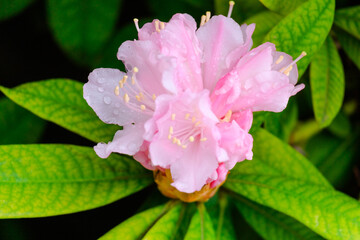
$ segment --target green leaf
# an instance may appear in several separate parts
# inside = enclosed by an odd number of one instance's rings
[[[258,1],[236,0],[234,8],[231,16],[236,22],[241,23],[246,19],[254,15],[255,14],[265,10],[267,9]],[[215,0],[215,13],[217,14],[221,14],[225,16],[227,16],[228,11],[229,7],[229,1],[227,0]]]
[[[332,25],[334,14],[335,0],[312,0],[303,4],[284,18],[281,22],[272,29],[266,37],[265,40],[273,43],[276,45],[278,51],[284,52],[294,57],[299,56],[302,51],[306,52],[307,56],[300,60],[297,64],[300,76],[304,73],[314,54],[320,49],[328,34]]]
[[[0,21],[3,20],[7,19],[14,16],[18,14],[31,4],[34,0],[0,0]]]
[[[111,240],[115,239],[128,240],[136,240],[141,238],[150,228],[174,206],[174,202],[170,202],[166,205],[161,205],[147,210],[137,214],[126,220],[111,230],[100,238],[99,240]]]
[[[87,65],[99,52],[110,36],[115,26],[119,11],[121,0],[107,0],[103,1],[91,0],[64,0],[60,1],[56,0],[47,0],[47,7],[48,21],[56,41],[68,55],[82,65]]]
[[[101,159],[97,156],[92,148],[67,145],[50,145],[6,145],[0,146],[0,218],[16,218],[49,216],[83,211],[108,204],[140,190],[149,185],[153,181],[150,173],[134,160],[127,157],[114,154],[107,159]]]
[[[360,40],[360,6],[353,6],[355,7],[351,7],[343,9],[338,10],[335,12],[335,16],[334,23],[338,26],[354,36]]]
[[[286,142],[289,142],[290,136],[292,132],[296,125],[298,118],[298,108],[296,103],[294,99],[290,99],[288,105],[284,111],[279,113],[270,113],[268,117],[266,118],[265,123],[265,128],[272,134]]]
[[[335,135],[341,138],[345,138],[350,135],[352,130],[350,121],[347,115],[345,115],[343,111],[340,111],[335,118],[331,124],[328,128],[328,130],[332,132]]]
[[[198,206],[198,210],[194,215],[192,219],[187,233],[185,237],[185,240],[193,240],[191,239],[198,240],[198,239],[205,240],[211,240],[211,239],[215,240],[216,238],[215,232],[213,228],[210,216],[207,213],[205,207],[203,203],[199,203]]]
[[[317,235],[302,224],[286,215],[276,211],[272,209],[258,204],[239,195],[236,195],[233,202],[246,220],[264,239],[272,240],[276,240],[281,239],[281,240],[306,239],[323,239]]]
[[[360,40],[354,37],[348,33],[339,29],[337,29],[335,30],[337,38],[340,42],[341,45],[343,49],[347,55],[353,62],[357,67],[360,71]]]
[[[359,135],[358,133],[353,134],[344,140],[332,136],[327,134],[321,134],[317,135],[309,140],[306,146],[305,151],[308,157],[325,177],[335,186],[338,187],[345,183],[351,175],[352,164],[355,151],[358,145]]]
[[[276,13],[269,11],[264,11],[254,15],[247,19],[245,21],[246,24],[250,24],[255,23],[256,27],[254,32],[252,36],[253,44],[254,47],[258,46],[263,43],[264,43],[264,39],[266,35],[270,32],[270,30],[280,22],[283,17],[280,15]]]
[[[253,120],[252,125],[250,131],[250,133],[254,132],[258,129],[259,129],[266,119],[268,117],[269,113],[269,112],[264,111],[260,111],[258,112],[254,112],[253,115]]]
[[[0,110],[1,108],[0,117],[0,145],[11,144],[21,144],[34,143],[38,141],[43,131],[45,126],[45,122],[41,119],[24,109],[18,106],[14,103],[8,99],[2,98],[0,101]]]
[[[344,72],[341,60],[336,48],[335,44],[332,39],[328,37],[319,51],[314,57],[310,67],[310,80],[312,96],[312,100],[316,121],[319,123],[320,127],[325,127],[329,126],[341,108],[343,101],[345,89],[345,85]]]
[[[313,119],[311,119],[305,122],[299,122],[295,128],[290,138],[290,143],[294,144],[301,145],[307,141],[307,140],[321,131],[321,129],[318,123]]]
[[[253,160],[237,163],[236,167],[231,170],[231,174],[228,176],[245,175],[256,175],[261,174],[266,176],[283,177],[288,177],[301,180],[305,182],[324,187],[332,188],[331,186],[321,174],[306,158],[287,144],[283,142],[265,130],[259,128],[253,135],[254,140],[253,153],[254,153]]]
[[[119,128],[118,126],[106,124],[101,121],[87,104],[82,95],[83,89],[82,91],[83,84],[72,80],[64,79],[51,79],[53,80],[48,80],[24,84],[12,89],[5,88],[0,86],[0,89],[5,95],[16,103],[44,119],[51,121],[67,129],[95,142],[105,142],[111,140],[114,134]]]
[[[276,12],[283,15],[287,15],[293,11],[306,1],[307,0],[294,0],[285,2],[282,0],[260,0],[261,3],[270,10],[274,12]]]
[[[227,194],[221,190],[211,198],[206,202],[205,201],[205,206],[212,222],[213,228],[215,230],[216,238],[218,240],[229,240],[233,239],[233,240],[237,239],[235,230],[232,221],[232,217],[231,213],[233,209],[228,200]]]
[[[176,235],[176,233],[178,230],[181,223],[181,215],[185,212],[185,208],[184,204],[178,204],[170,210],[152,226],[149,230],[145,235],[143,239],[146,240],[156,239],[157,240],[163,240],[172,239],[172,237]]]

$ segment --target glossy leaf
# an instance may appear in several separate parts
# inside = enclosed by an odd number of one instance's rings
[[[310,230],[302,224],[290,217],[286,215],[267,207],[258,204],[241,196],[237,195],[234,199],[234,203],[243,216],[246,220],[264,239],[271,240],[294,240],[311,239],[313,240],[322,238]]]
[[[335,24],[354,36],[358,39],[360,40],[360,6],[356,6],[347,8],[343,9],[336,10],[334,22]]]
[[[312,96],[312,100],[316,121],[319,123],[320,127],[324,127],[329,126],[338,113],[342,105],[345,89],[345,85],[344,72],[341,60],[336,48],[335,44],[332,39],[328,37],[321,48],[314,57],[310,67],[310,80]]]
[[[9,18],[18,14],[31,4],[34,0],[0,0],[0,20],[3,20]]]
[[[160,240],[165,240],[170,239],[174,236],[176,235],[177,230],[178,230],[181,223],[181,220],[179,223],[179,219],[184,209],[184,207],[182,204],[178,204],[170,210],[152,226],[142,239],[147,240],[155,239]]]
[[[120,155],[113,155],[106,159],[100,159],[91,148],[68,145],[6,145],[0,146],[0,189],[0,218],[12,218],[39,217],[56,215],[77,212],[98,207],[108,204],[138,191],[152,183],[152,174],[134,160]]]
[[[348,33],[339,29],[337,29],[336,32],[337,39],[338,39],[342,47],[347,55],[353,62],[357,67],[360,71],[360,40],[354,37]]]
[[[296,125],[298,118],[298,110],[297,105],[294,99],[290,99],[288,105],[283,112],[277,113],[270,113],[268,117],[266,118],[265,123],[265,128],[272,134],[286,142],[289,142],[290,136],[292,132]]]
[[[320,134],[310,139],[306,146],[305,150],[308,157],[314,164],[333,185],[337,187],[341,186],[342,184],[346,182],[351,174],[353,159],[355,151],[359,143],[359,134],[353,134],[345,139],[346,140],[336,138],[327,134]]]
[[[238,162],[235,168],[233,168],[229,176],[242,175],[256,175],[261,174],[265,176],[270,176],[279,177],[279,176],[302,180],[302,181],[327,188],[331,188],[330,184],[327,181],[315,167],[302,155],[287,144],[283,142],[265,130],[259,128],[253,135],[254,140],[253,153],[254,153],[253,160],[249,161]]]
[[[139,239],[150,229],[152,225],[172,208],[174,204],[170,203],[166,205],[161,205],[147,210],[137,214],[126,220],[111,230],[98,240],[111,240],[115,239],[130,240],[135,240]]]
[[[353,239],[360,239],[360,202],[340,192],[314,184],[309,183],[289,177],[282,177],[268,176],[261,174],[248,174],[250,175],[241,174],[233,175],[228,177],[225,187],[258,203],[284,213],[292,217],[305,225],[326,239],[342,240]]]
[[[250,24],[255,23],[256,25],[255,30],[252,36],[253,43],[253,47],[255,47],[263,43],[264,43],[264,39],[266,35],[270,32],[270,30],[280,22],[283,17],[280,15],[276,13],[269,11],[264,11],[254,15],[247,19],[245,21],[246,24]]]
[[[33,114],[24,109],[20,107],[10,100],[3,97],[0,101],[0,110],[1,108],[0,117],[0,145],[11,144],[19,144],[34,143],[38,141],[44,129],[45,125],[45,121],[44,121]]]
[[[218,198],[214,197],[209,200],[206,204],[207,211],[212,221],[216,236],[216,240],[227,240],[236,239],[236,235],[234,227],[232,221],[231,210],[232,210],[226,194],[221,191],[218,194]],[[211,200],[216,199],[215,204],[211,204]]]
[[[121,0],[107,0],[103,1],[91,0],[64,0],[60,1],[56,0],[47,0],[48,21],[56,41],[67,54],[81,64],[85,65],[99,52],[110,36],[115,26],[120,6]]]
[[[120,127],[103,123],[96,115],[83,98],[82,84],[73,80],[63,79],[51,79],[53,80],[48,80],[24,84],[12,89],[5,88],[0,86],[0,90],[9,98],[18,104],[44,119],[51,121],[67,129],[95,142],[103,142],[111,140],[114,134]]]
[[[215,232],[212,225],[211,219],[206,210],[203,203],[199,203],[201,204],[198,204],[198,210],[194,215],[192,219],[187,233],[185,237],[185,240],[215,240],[216,238]]]
[[[244,20],[256,14],[265,10],[267,9],[258,1],[238,0],[236,0],[235,3],[231,17],[237,22],[240,24],[240,23],[244,22]],[[229,1],[227,0],[215,0],[214,5],[215,3],[215,13],[218,14],[223,14],[221,15],[227,16],[228,11],[229,7]]]
[[[260,0],[261,3],[270,10],[274,12],[276,12],[283,15],[287,15],[293,11],[298,7],[305,2],[307,1],[305,0],[294,0],[285,2],[281,0]]]
[[[299,71],[299,77],[303,74],[311,60],[312,56],[320,49],[328,34],[332,25],[334,14],[335,0],[312,0],[303,4],[284,18],[281,22],[272,29],[264,40],[274,43],[279,51],[285,52],[294,57],[299,56],[302,51],[306,52],[307,56],[300,60],[297,64]]]

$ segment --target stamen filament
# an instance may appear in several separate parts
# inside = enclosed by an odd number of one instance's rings
[[[139,20],[136,18],[133,19],[137,32],[141,31],[140,30],[138,23]]]
[[[230,18],[233,10],[233,8],[235,4],[235,2],[233,1],[229,1],[229,8],[228,12],[227,17]]]
[[[303,51],[300,55],[299,57],[298,57],[292,62],[287,66],[281,69],[280,70],[281,73],[284,73],[285,70],[289,68],[289,67],[293,65],[297,62],[302,58],[307,55],[305,51]]]

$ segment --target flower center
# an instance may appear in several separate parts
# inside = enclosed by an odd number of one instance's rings
[[[155,103],[156,95],[154,94],[150,94],[141,87],[136,78],[136,73],[140,70],[136,67],[134,67],[131,72],[132,72],[130,80],[128,75],[126,75],[119,81],[119,85],[116,86],[114,92],[116,96],[122,96],[123,100],[129,108],[136,111],[140,111],[147,114],[152,115],[154,111],[155,107]]]

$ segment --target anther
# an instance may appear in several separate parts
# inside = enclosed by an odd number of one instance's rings
[[[168,136],[169,141],[170,139],[171,141],[172,136],[170,133]]]
[[[286,70],[297,62],[303,57],[307,55],[306,52],[303,51],[300,55],[299,57],[298,57],[292,62],[287,66],[279,70],[281,71],[278,72],[284,73],[285,70],[286,72]],[[289,72],[291,70],[290,68]]]
[[[135,78],[136,77],[132,76],[131,81],[132,85],[135,85]]]
[[[126,83],[128,77],[129,76],[125,75],[122,80],[123,84],[127,84]]]
[[[193,136],[190,136],[189,139],[190,142],[194,142],[194,140],[195,140]]]
[[[209,11],[207,11],[206,14],[206,18],[205,22],[208,22],[209,21],[211,16],[211,12]]]
[[[291,66],[286,69],[285,68],[284,74],[288,76],[289,76],[290,72],[293,68],[292,64]]]
[[[116,86],[115,90],[114,91],[115,95],[118,96],[119,96],[120,92],[119,86]]]
[[[134,73],[137,73],[139,71],[137,67],[134,67],[133,70]]]
[[[192,121],[193,123],[197,120],[196,119],[195,117],[192,117]]]
[[[202,15],[201,18],[200,26],[203,26],[205,24],[206,20],[206,16],[204,15]]]
[[[276,60],[275,64],[278,64],[282,62],[284,58],[283,54],[282,56],[281,54],[280,57]]]
[[[177,143],[177,139],[178,138],[174,137],[172,139],[173,144]]]
[[[225,116],[222,120],[222,122],[230,122],[230,120],[232,115],[232,111],[230,109],[225,115]]]
[[[136,95],[135,97],[138,101],[142,101],[141,100],[140,96]]]
[[[230,18],[233,10],[233,8],[235,4],[235,2],[233,1],[229,1],[229,8],[228,12],[227,17]]]
[[[200,141],[203,142],[207,140],[207,138],[205,137],[203,138],[201,138]]]
[[[124,100],[127,104],[130,100],[130,99],[127,93],[125,93],[123,99],[124,97]]]
[[[188,113],[186,114],[185,115],[185,120],[187,120],[190,116],[190,114]]]
[[[160,22],[160,28],[162,31],[165,27],[165,23],[164,22]]]
[[[145,110],[146,108],[146,106],[145,105],[141,105],[140,108],[141,110]]]
[[[199,121],[197,122],[196,122],[194,126],[196,127],[202,123]]]
[[[169,129],[169,134],[173,134],[173,126],[170,126]]]
[[[172,114],[171,115],[171,120],[173,120],[174,122],[176,114],[174,113]]]
[[[181,146],[182,145],[180,139],[177,139],[177,142],[176,142],[178,146]]]
[[[156,99],[156,95],[154,93],[152,96],[153,101],[154,100]]]
[[[187,148],[187,145],[182,145],[182,148],[185,149]]]
[[[154,23],[156,32],[160,32],[159,23],[160,23],[159,20],[155,20],[155,22]]]
[[[139,33],[140,29],[138,23],[139,20],[136,18],[133,19],[137,32],[138,31]]]

